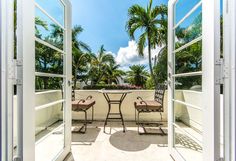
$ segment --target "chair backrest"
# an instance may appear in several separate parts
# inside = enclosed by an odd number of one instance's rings
[[[156,86],[154,100],[158,102],[163,106],[164,96],[166,88],[166,85],[164,84],[159,84]]]
[[[72,101],[75,101],[75,90],[72,89],[72,93],[71,97]]]

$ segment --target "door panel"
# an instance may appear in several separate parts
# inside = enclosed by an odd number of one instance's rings
[[[171,0],[169,3],[169,25],[168,29],[169,33],[168,39],[169,43],[168,52],[168,80],[169,84],[168,91],[169,94],[168,99],[168,109],[169,113],[168,117],[169,125],[169,147],[171,155],[177,160],[197,161],[202,160],[214,160],[219,159],[218,150],[216,147],[220,145],[216,140],[219,139],[218,133],[220,129],[217,126],[218,122],[216,118],[219,116],[219,84],[217,85],[215,81],[218,77],[219,68],[215,63],[220,54],[219,49],[219,35],[211,35],[212,31],[218,31],[219,27],[219,21],[214,21],[214,17],[220,16],[217,10],[218,3],[212,1],[208,2],[205,0],[195,0],[190,4],[184,0]],[[214,139],[210,141],[206,141],[209,136]],[[210,7],[210,3],[214,4],[214,7]],[[211,19],[208,23],[213,23],[210,25],[206,22]],[[209,152],[209,156],[205,155]]]
[[[70,127],[70,117],[68,117],[70,113],[70,95],[68,95],[70,88],[68,81],[71,79],[71,61],[70,36],[70,17],[68,20],[68,13],[70,16],[70,5],[68,1],[58,0],[54,0],[52,5],[48,5],[48,1],[36,0],[35,3],[35,56],[35,102],[35,118],[36,124],[35,135],[36,139],[35,148],[35,160],[40,161],[42,160],[47,161],[56,160],[64,156],[66,152],[68,153],[70,148],[70,144],[68,144],[68,140],[70,133],[69,127]]]

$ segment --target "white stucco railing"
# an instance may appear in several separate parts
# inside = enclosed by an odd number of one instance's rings
[[[37,133],[49,126],[53,123],[57,121],[62,119],[62,103],[58,103],[54,105],[44,108],[36,108],[49,103],[60,101],[62,97],[60,90],[55,90],[53,91],[39,92],[35,94],[36,99],[35,108],[36,106],[35,115],[36,121],[35,119],[36,133]],[[176,120],[180,120],[193,127],[201,131],[202,119],[202,110],[192,108],[182,104],[176,103],[175,106],[175,110]],[[145,100],[154,100],[154,90],[131,90],[132,93],[128,94],[122,104],[122,112],[124,116],[125,121],[134,121],[135,118],[134,101],[136,101],[138,96],[140,96]],[[76,90],[75,95],[76,99],[83,99],[90,95],[92,95],[96,103],[94,107],[94,119],[103,121],[106,117],[108,106],[103,94],[99,93],[98,90]],[[201,107],[201,92],[191,91],[185,90],[179,91],[176,91],[175,98],[181,101]],[[141,119],[149,121],[156,121],[160,120],[160,115],[157,113],[150,114],[142,114]],[[164,98],[164,106],[163,121],[167,121],[167,91]],[[75,120],[79,120],[85,118],[83,113],[72,112],[72,118]],[[113,111],[118,109],[114,104]],[[87,115],[90,116],[91,112],[90,110]],[[17,98],[15,95],[15,103]],[[15,104],[15,110],[16,108],[16,102]]]
[[[122,104],[121,110],[125,121],[133,121],[135,120],[135,116],[134,101],[136,101],[138,96],[142,97],[145,100],[153,100],[154,98],[154,90],[131,90],[132,93],[128,94],[124,100]],[[96,102],[94,109],[95,114],[94,115],[95,120],[105,120],[108,109],[108,105],[102,93],[100,93],[96,90],[79,90],[75,92],[76,96],[76,99],[83,99],[90,95],[94,97],[93,98]],[[141,117],[143,119],[153,121],[159,121],[160,119],[160,114],[156,113],[151,113],[149,114],[142,114]],[[72,114],[72,118],[75,119],[80,119],[84,117],[83,114],[79,114],[74,112]],[[163,119],[163,121],[167,121],[167,108],[164,108]],[[117,111],[118,109],[118,105],[112,105],[112,109],[113,111]],[[165,102],[163,107],[167,107],[166,101]],[[120,97],[120,95],[116,95],[112,98],[116,97]],[[166,100],[167,96],[166,94],[165,99]]]

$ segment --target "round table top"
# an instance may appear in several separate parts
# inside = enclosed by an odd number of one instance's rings
[[[131,91],[127,90],[99,90],[100,93],[113,94],[124,94],[133,93]]]

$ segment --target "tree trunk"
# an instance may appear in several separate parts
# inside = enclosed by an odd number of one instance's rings
[[[156,87],[156,85],[157,84],[153,70],[152,63],[152,58],[151,47],[150,38],[148,35],[148,49],[149,63],[150,72],[151,76],[154,81]]]

